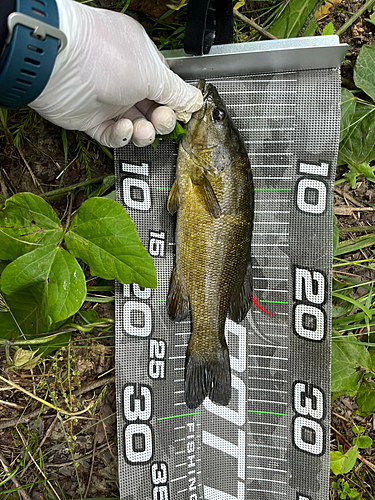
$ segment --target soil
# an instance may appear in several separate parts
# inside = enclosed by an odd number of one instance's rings
[[[44,398],[47,383],[51,390],[56,390],[57,404],[74,412],[90,407],[88,411],[73,419],[65,418],[60,423],[52,409],[39,413],[40,405],[36,400],[0,382],[0,460],[11,472],[20,467],[16,476],[32,500],[48,498],[80,498],[118,497],[114,370],[114,334],[101,337],[97,334],[73,334],[71,346],[43,365],[44,378],[37,368],[24,372],[2,368],[14,383]],[[66,162],[61,129],[30,113],[27,109],[8,113],[8,126],[11,130],[26,119],[30,122],[22,133],[24,138],[21,148],[15,148],[5,136],[0,137],[0,190],[5,198],[23,190],[39,194],[86,180],[113,173],[113,162],[91,139],[83,134],[78,135],[87,153],[88,165],[77,152],[77,136],[75,132],[67,132],[68,156]],[[335,190],[334,205],[339,227],[375,226],[375,185],[364,178],[359,178],[353,190],[346,181]],[[362,418],[355,415],[355,401],[349,398],[334,401],[332,419],[332,436],[332,449],[337,449],[338,442],[345,447],[345,439],[351,443],[353,422],[364,426],[366,434],[375,439],[375,417]],[[347,86],[352,82],[352,68],[361,46],[375,42],[375,26],[365,20],[370,16],[366,11],[340,38],[341,42],[349,44],[349,49],[341,71]],[[365,1],[343,0],[318,22],[318,34],[331,21],[338,30],[363,5]],[[127,13],[143,22],[147,15],[158,17],[166,11],[167,0],[132,0]],[[364,492],[375,492],[375,474],[366,464],[366,460],[374,463],[375,446],[362,451],[362,463],[370,473],[359,476]],[[375,278],[368,269],[349,266],[341,271],[366,282]],[[60,217],[65,217],[67,209],[67,198],[61,197],[50,201]],[[114,318],[113,304],[98,304],[96,311],[102,316]],[[87,197],[88,191],[83,189],[75,194],[73,209],[77,208]],[[368,258],[373,254],[369,248],[347,257],[354,260]],[[118,9],[116,0],[98,0],[101,7]],[[68,384],[66,377],[68,362],[73,363],[75,374]],[[17,494],[2,495],[0,485],[0,498],[17,498]],[[357,233],[343,233],[340,238],[347,239]],[[340,498],[335,490],[331,490],[330,499]],[[68,446],[65,436],[75,436]],[[342,177],[343,171],[338,168],[337,179]],[[4,351],[0,351],[0,358],[5,360]],[[147,19],[145,26],[148,30],[151,24]],[[3,487],[10,489],[10,482]],[[63,175],[64,165],[68,165]]]

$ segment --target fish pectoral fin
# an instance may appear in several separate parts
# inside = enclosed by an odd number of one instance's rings
[[[185,319],[189,315],[190,311],[190,304],[188,294],[185,286],[179,275],[178,269],[176,265],[173,272],[170,283],[168,295],[167,300],[167,307],[170,318],[175,321],[181,321]]]
[[[251,263],[249,263],[246,269],[242,281],[241,279],[235,280],[234,288],[233,288],[229,304],[228,312],[228,316],[233,322],[239,323],[243,320],[250,308],[252,304],[253,289],[252,276],[252,272]]]
[[[195,174],[192,178],[193,184],[201,190],[206,206],[211,216],[216,219],[220,217],[221,213],[221,208],[218,201],[212,186],[210,182],[202,168],[198,167],[197,166]]]
[[[178,209],[180,204],[178,187],[177,180],[175,180],[170,191],[167,203],[167,209],[172,216]]]
[[[231,397],[231,374],[230,369],[229,352],[226,343],[219,352],[203,352],[194,348],[187,351],[185,366],[185,401],[188,408],[193,409],[197,408],[204,400],[207,395],[213,403],[220,405],[228,405]]]

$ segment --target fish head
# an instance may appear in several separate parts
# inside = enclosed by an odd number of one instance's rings
[[[192,157],[199,160],[206,170],[213,174],[220,173],[232,163],[234,157],[245,152],[243,141],[232,120],[223,101],[214,85],[209,83],[206,87],[203,80],[200,80],[198,86],[201,90],[203,95],[203,105],[201,109],[194,113],[185,128],[186,135],[183,139],[183,146],[186,151]]]

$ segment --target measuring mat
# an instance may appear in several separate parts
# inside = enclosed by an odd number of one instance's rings
[[[131,145],[115,151],[116,185],[117,197],[134,221],[144,245],[154,259],[158,281],[157,290],[144,289],[136,285],[116,285],[116,379],[120,493],[123,500],[327,500],[329,483],[331,278],[332,256],[332,204],[340,122],[340,64],[346,49],[338,43],[337,37],[317,37],[213,47],[209,55],[190,58],[178,55],[169,61],[173,70],[193,82],[202,77],[216,86],[246,144],[254,178],[255,212],[252,242],[253,293],[261,309],[254,305],[242,324],[226,321],[226,336],[229,348],[232,374],[232,396],[229,406],[217,406],[208,399],[194,411],[188,409],[184,401],[184,377],[185,355],[192,328],[191,321],[172,323],[167,313],[166,300],[175,257],[175,218],[167,212],[166,204],[175,176],[177,148],[172,140],[161,140],[156,152],[151,148],[137,148]]]

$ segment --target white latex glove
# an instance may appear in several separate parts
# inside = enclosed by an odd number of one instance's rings
[[[105,146],[114,147],[124,146],[131,140],[138,146],[145,146],[153,142],[156,133],[167,134],[173,130],[177,119],[187,122],[192,113],[202,107],[202,93],[194,87],[186,83],[168,68],[164,58],[150,39],[141,25],[129,16],[107,10],[92,8],[72,0],[57,0],[60,28],[67,36],[68,45],[57,57],[53,72],[43,93],[29,105],[46,119],[66,129],[82,130]]]

